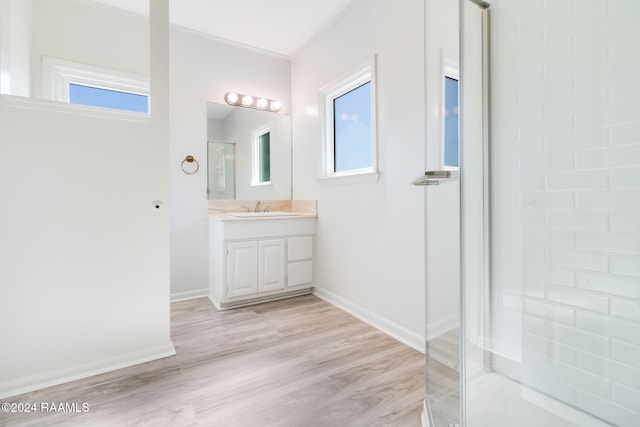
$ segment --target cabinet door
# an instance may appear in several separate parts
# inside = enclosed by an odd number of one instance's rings
[[[227,246],[227,294],[229,298],[258,293],[257,252],[257,241],[246,242],[228,243]]]
[[[284,239],[270,240],[260,241],[258,245],[259,256],[258,259],[258,290],[261,292],[284,289],[285,285],[285,274],[284,270],[285,264],[285,244]]]

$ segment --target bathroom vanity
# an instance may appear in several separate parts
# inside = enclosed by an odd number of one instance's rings
[[[222,214],[210,215],[209,238],[210,245],[209,278],[210,297],[217,308],[221,309],[247,305],[270,300],[310,293],[314,284],[314,256],[315,250],[316,216],[273,213],[272,215],[242,215]]]

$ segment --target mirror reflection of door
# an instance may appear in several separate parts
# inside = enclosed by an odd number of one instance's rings
[[[209,169],[208,198],[216,200],[230,200],[235,199],[235,143],[222,141],[208,141],[208,165]]]

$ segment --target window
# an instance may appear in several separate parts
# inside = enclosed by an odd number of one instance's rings
[[[444,169],[459,169],[459,83],[457,67],[445,66],[443,94],[443,112],[442,161]]]
[[[144,95],[127,92],[101,88],[73,83],[69,83],[69,102],[72,104],[77,104],[100,107],[147,113],[148,111],[148,96]]]
[[[270,127],[267,125],[253,132],[253,161],[254,165],[253,170],[253,185],[260,185],[269,184],[271,180],[270,163]]]
[[[372,164],[371,141],[371,82],[368,82],[338,97],[333,100],[333,114],[334,136],[333,134],[334,169],[336,173],[354,170],[370,168]]]
[[[324,177],[330,177],[351,176],[365,174],[375,174],[377,179],[377,155],[375,124],[375,91],[374,70],[375,60],[373,59],[352,74],[320,90],[322,109],[324,157]]]
[[[68,103],[142,113],[149,113],[149,88],[148,79],[144,76],[77,63],[44,56],[43,60],[44,72],[44,87],[45,93],[50,99]]]

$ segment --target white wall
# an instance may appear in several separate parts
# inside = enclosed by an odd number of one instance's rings
[[[143,75],[149,75],[149,18],[106,6],[87,0],[33,0],[32,41],[31,59],[32,65],[32,96],[38,98],[46,98],[42,92],[42,55]]]
[[[32,0],[0,0],[0,93],[22,96],[30,96],[31,92],[30,82],[31,64],[30,52],[31,46],[32,14]]]
[[[228,137],[228,133],[226,129],[225,120],[223,119],[207,119],[207,137],[210,141],[214,140],[219,141],[227,141]]]
[[[208,287],[208,240],[206,163],[207,155],[207,102],[224,103],[224,93],[232,91],[281,100],[283,114],[290,114],[290,62],[288,58],[272,56],[254,50],[250,50],[175,28],[171,33],[171,158],[170,162],[171,184],[171,292],[174,299],[206,294]],[[193,155],[200,163],[200,172],[194,175],[185,175],[180,168],[180,163],[187,155]]]
[[[640,60],[629,52],[639,38],[640,4],[634,0],[581,2],[531,0],[525,3],[493,0],[493,115],[495,242],[496,263],[494,337],[506,345],[522,351],[523,383],[618,426],[637,426],[640,419],[640,189]]]
[[[172,354],[169,322],[168,207],[157,210],[152,207],[153,199],[168,201],[168,74],[168,20],[168,2],[155,0],[152,9],[153,24],[151,80],[153,116],[151,120],[124,118],[80,107],[23,99],[5,95],[0,98],[0,191],[3,207],[0,211],[0,343],[0,398]]]
[[[294,199],[318,199],[318,207],[316,293],[377,324],[420,349],[424,347],[424,190],[409,184],[424,171],[425,146],[424,91],[424,8],[422,0],[404,0],[397,2],[378,0],[362,0],[356,2],[293,56],[292,70]],[[318,108],[318,89],[352,71],[375,54],[377,58],[377,110],[380,179],[377,183],[318,186],[321,147]]]

